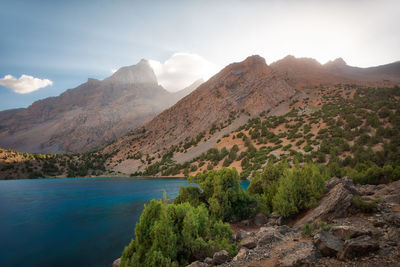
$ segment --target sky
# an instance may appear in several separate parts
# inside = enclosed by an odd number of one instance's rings
[[[25,107],[42,98],[59,95],[67,89],[76,87],[90,78],[104,79],[121,67],[135,64],[143,58],[150,60],[160,84],[170,91],[179,90],[200,78],[207,79],[229,63],[240,61],[253,54],[259,54],[271,63],[290,54],[299,57],[312,57],[323,63],[341,56],[349,65],[363,67],[381,65],[400,60],[400,29],[399,24],[400,0],[339,0],[335,1],[303,0],[258,1],[254,0],[201,0],[195,1],[187,0],[165,1],[91,0],[70,1],[50,0],[23,1],[19,0],[0,0],[0,110]]]

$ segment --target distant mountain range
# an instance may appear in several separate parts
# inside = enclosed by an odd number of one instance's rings
[[[25,152],[48,153],[74,153],[83,152],[97,148],[109,143],[145,122],[151,119],[160,112],[176,103],[180,99],[195,89],[202,81],[197,81],[188,87],[176,93],[167,92],[159,83],[147,60],[141,60],[138,64],[121,68],[111,76],[103,80],[90,79],[85,83],[73,89],[68,90],[59,96],[36,101],[26,109],[20,109],[8,110],[0,112],[0,146]]]

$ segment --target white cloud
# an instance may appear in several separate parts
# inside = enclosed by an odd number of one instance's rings
[[[206,80],[216,73],[219,69],[216,65],[208,61],[202,57],[196,54],[184,53],[176,53],[163,63],[155,60],[148,60],[154,71],[158,81],[164,88],[170,91],[178,91],[188,86],[198,79],[202,79]]]
[[[46,79],[41,79],[26,75],[22,74],[19,79],[16,78],[11,75],[7,75],[3,77],[5,78],[0,78],[0,85],[8,88],[19,94],[25,94],[33,92],[42,88],[53,84],[54,83],[50,80]]]

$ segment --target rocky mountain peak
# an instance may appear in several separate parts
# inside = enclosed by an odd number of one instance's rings
[[[135,84],[133,83],[142,84],[152,84],[157,85],[158,83],[155,74],[148,61],[144,59],[142,59],[135,65],[123,67],[118,70],[110,77],[105,80],[125,84]]]
[[[347,63],[342,59],[344,58],[339,57],[332,61],[327,62],[324,66],[327,67],[342,67],[347,66]]]

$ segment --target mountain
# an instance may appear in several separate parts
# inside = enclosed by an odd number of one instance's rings
[[[141,60],[138,64],[121,68],[111,76],[103,80],[90,79],[85,83],[73,89],[68,90],[59,96],[52,97],[37,101],[27,108],[0,112],[0,146],[20,151],[42,153],[84,152],[105,145],[152,118],[163,110],[169,107],[195,87],[199,83],[196,83],[190,88],[177,93],[170,93],[158,84],[157,79],[147,60]]]
[[[133,151],[149,154],[157,152],[164,153],[166,149],[173,145],[177,145],[210,130],[222,124],[230,124],[245,123],[249,117],[274,107],[281,102],[288,99],[296,93],[295,89],[286,83],[282,76],[267,65],[264,59],[259,56],[251,56],[242,62],[230,64],[190,94],[171,107],[160,114],[141,128],[126,136],[121,138],[104,150],[106,153],[119,151],[114,159],[126,160]],[[131,168],[136,165],[127,160],[126,164]]]
[[[375,86],[376,85],[385,86],[389,86],[394,84],[400,82],[400,61],[380,66],[366,68],[362,68],[350,66],[341,58],[329,62],[325,64],[321,64],[313,58],[296,58],[290,55],[271,64],[271,68],[286,76],[288,83],[298,88],[304,88],[312,86],[317,86],[321,84],[351,84]]]
[[[320,108],[324,100],[315,88],[323,86],[329,89],[341,84],[353,84],[359,86],[392,86],[400,83],[399,63],[395,63],[371,68],[359,68],[348,66],[341,58],[323,65],[311,58],[296,58],[291,55],[269,65],[259,56],[251,56],[242,62],[230,64],[194,91],[141,127],[122,137],[104,149],[103,153],[115,155],[108,162],[109,169],[126,173],[133,173],[137,171],[142,171],[163,156],[167,155],[178,164],[182,164],[191,160],[213,148],[218,148],[221,140],[251,119],[264,113],[266,116],[283,115],[293,108],[293,103],[297,103],[296,107],[305,106],[315,110]],[[154,174],[158,172],[147,171],[148,174]]]

